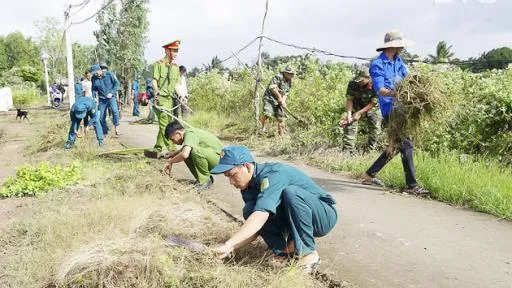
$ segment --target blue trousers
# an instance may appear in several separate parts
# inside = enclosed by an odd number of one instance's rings
[[[94,127],[96,135],[98,142],[102,142],[104,138],[103,132],[99,119],[100,114],[96,113],[94,117],[90,119],[89,120],[87,115],[84,119],[84,126],[86,127],[91,125]],[[81,119],[77,119],[71,112],[70,118],[71,116],[71,124],[68,135],[68,138],[67,142],[72,145],[73,145],[76,139],[76,132],[78,129],[80,125],[81,121]]]
[[[111,99],[104,98],[100,98],[99,101],[99,109],[101,117],[101,118],[100,122],[103,130],[104,135],[108,135],[109,130],[106,122],[107,112],[107,108],[110,107],[112,111],[113,117],[113,124],[114,126],[118,126],[120,122],[119,121],[120,118],[119,111],[116,98],[114,97],[109,98]]]
[[[306,255],[316,250],[315,237],[323,237],[333,229],[337,221],[337,212],[333,206],[321,200],[316,196],[296,186],[289,186],[283,189],[281,203],[278,207],[275,215],[271,216],[258,233],[264,240],[275,255],[283,255],[287,244],[293,241],[295,249],[293,254],[301,256]],[[243,210],[243,215],[246,220],[253,213],[256,202],[247,202]]]
[[[133,109],[132,116],[140,116],[139,105],[139,103],[137,99],[137,95],[134,95],[133,100]]]

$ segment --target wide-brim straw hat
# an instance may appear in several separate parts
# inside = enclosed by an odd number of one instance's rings
[[[387,48],[401,48],[410,46],[415,44],[415,42],[405,38],[404,37],[402,32],[395,30],[386,33],[384,40],[384,44],[377,48],[376,51],[382,51]]]

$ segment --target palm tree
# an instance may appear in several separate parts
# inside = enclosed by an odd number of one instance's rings
[[[429,54],[428,56],[431,63],[438,63],[447,62],[451,60],[454,56],[455,54],[451,51],[452,47],[452,45],[448,45],[445,41],[441,41],[437,44],[436,49],[436,55]]]

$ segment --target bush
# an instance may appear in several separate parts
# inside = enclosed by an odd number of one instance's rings
[[[416,133],[414,140],[416,147],[435,154],[457,151],[464,153],[497,157],[504,162],[512,164],[512,134],[512,68],[500,71],[494,71],[477,74],[465,71],[455,67],[445,67],[422,64],[417,64],[410,67],[411,72],[422,77],[434,77],[440,79],[439,83],[442,96],[440,100],[450,104],[442,109],[434,110],[431,118],[422,120],[419,127],[420,133]],[[306,129],[302,129],[289,117],[289,128],[294,138],[304,145],[321,144],[325,146],[336,146],[340,144],[340,132],[336,125],[345,109],[345,93],[347,84],[352,76],[350,66],[346,64],[329,62],[324,63],[312,57],[287,58],[289,63],[276,64],[275,70],[263,69],[263,85],[266,86],[270,78],[288,64],[298,69],[289,97],[288,107],[294,114],[304,119],[309,124]],[[229,78],[215,70],[190,79],[191,103],[197,111],[208,111],[227,118],[226,123],[236,122],[243,126],[246,136],[254,133],[256,126],[254,118],[254,81],[252,77],[254,70],[236,69],[231,71]],[[260,86],[260,101],[265,91]]]
[[[13,89],[12,88],[13,96],[13,103],[14,107],[19,108],[23,108],[30,107],[44,100],[47,100],[43,97],[41,97],[40,92],[35,88],[29,88],[25,87],[17,87]]]
[[[0,189],[0,197],[11,197],[34,196],[39,196],[55,188],[61,188],[77,182],[80,178],[80,173],[78,165],[73,165],[69,167],[54,166],[47,163],[42,163],[38,166],[24,165],[17,169],[15,178],[9,176]]]

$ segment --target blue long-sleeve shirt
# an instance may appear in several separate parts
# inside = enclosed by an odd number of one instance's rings
[[[102,128],[100,122],[99,118],[100,114],[97,110],[97,105],[95,100],[89,97],[77,97],[75,102],[71,108],[70,111],[71,124],[68,135],[68,143],[73,144],[76,138],[76,132],[78,129],[82,120],[76,117],[76,108],[80,106],[85,105],[86,109],[86,114],[83,119],[84,123],[84,126],[94,126],[96,135],[98,141],[103,141],[104,137]]]
[[[391,90],[395,90],[395,84],[407,76],[409,72],[401,58],[397,55],[393,60],[389,60],[383,52],[380,56],[371,63],[370,68],[370,74],[373,84],[373,88],[376,94],[379,95],[379,104],[383,117],[387,117],[391,113],[395,99],[395,97],[385,96],[380,95],[379,91],[382,87]]]
[[[119,80],[115,76],[112,72],[106,71],[102,77],[99,77],[95,75],[92,78],[92,92],[94,96],[97,93],[100,99],[106,99],[108,94],[112,94],[114,98],[115,97],[120,86]]]
[[[132,83],[132,90],[135,96],[136,98],[139,92],[139,84],[137,80],[134,80]]]

